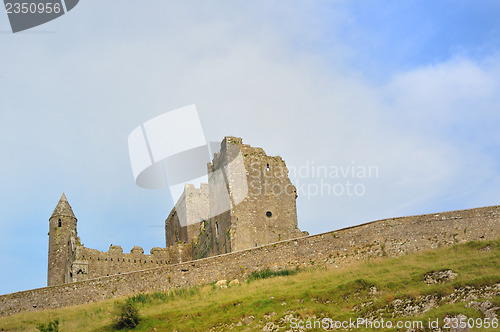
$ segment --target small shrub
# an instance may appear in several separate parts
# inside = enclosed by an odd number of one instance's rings
[[[463,248],[480,250],[485,248],[488,247],[494,248],[497,243],[496,241],[471,241],[466,243],[465,242],[465,246],[459,246],[461,245],[454,246],[454,249],[461,249]]]
[[[168,300],[168,294],[167,294],[164,292],[159,291],[152,294],[152,298],[163,301],[163,302],[167,302]]]
[[[139,294],[129,298],[128,300],[129,300],[135,304],[140,303],[145,304],[151,301],[148,294],[141,293]]]
[[[173,291],[175,295],[175,296],[184,297],[187,295],[187,289],[185,288],[180,288],[178,289],[174,289]]]
[[[37,325],[37,329],[40,331],[45,332],[58,332],[59,330],[59,321],[56,319],[46,324],[40,323]]]
[[[115,327],[119,329],[126,328],[133,328],[137,326],[140,321],[140,317],[136,302],[134,302],[132,298],[128,298],[125,302],[119,302],[115,303],[115,310],[116,310],[114,319],[115,323]]]
[[[350,281],[349,281],[349,282],[341,284],[336,288],[336,292],[340,293],[345,294],[359,293],[370,289],[371,287],[375,286],[375,284],[371,282],[361,278]]]
[[[249,280],[254,280],[261,279],[278,276],[285,276],[297,274],[298,270],[291,270],[287,269],[275,271],[273,271],[268,268],[260,271],[253,271],[250,275],[248,279]]]
[[[189,289],[189,294],[190,296],[194,296],[194,295],[199,293],[199,289],[196,287],[192,287],[190,288]]]

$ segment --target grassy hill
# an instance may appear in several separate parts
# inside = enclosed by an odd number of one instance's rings
[[[127,300],[138,308],[141,320],[135,331],[286,331],[295,326],[318,323],[324,326],[335,326],[342,323],[354,322],[358,319],[371,319],[372,325],[365,323],[354,329],[351,324],[349,330],[376,331],[411,331],[404,324],[423,324],[413,326],[415,331],[422,330],[430,331],[429,322],[435,324],[437,319],[441,329],[448,320],[452,325],[462,318],[475,326],[500,316],[500,240],[487,242],[472,242],[396,258],[379,258],[359,263],[340,270],[315,269],[306,271],[281,271],[279,276],[269,270],[256,273],[248,280],[240,280],[239,284],[223,288],[217,287],[213,284],[192,288],[180,289],[164,293],[139,294]],[[0,318],[0,330],[37,331],[36,324],[59,320],[61,331],[112,331],[116,300],[107,300],[101,302],[53,310],[26,313]],[[494,325],[487,328],[473,328],[474,331],[500,331],[500,327]],[[403,324],[402,328],[395,328],[398,323]]]

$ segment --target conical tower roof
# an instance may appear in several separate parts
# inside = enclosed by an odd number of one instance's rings
[[[63,193],[58,203],[51,216],[51,218],[57,216],[68,216],[76,218],[70,205],[64,193]]]

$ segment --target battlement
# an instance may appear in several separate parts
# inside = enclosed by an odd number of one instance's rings
[[[376,257],[386,256],[390,257],[403,256],[424,250],[471,241],[486,241],[500,239],[500,205],[482,208],[428,214],[423,215],[380,220],[360,225],[320,234],[288,240],[255,248],[183,263],[166,265],[130,272],[73,283],[8,294],[0,296],[0,317],[26,311],[34,311],[80,304],[140,293],[160,291],[209,283],[224,279],[245,279],[254,271],[258,271],[268,268],[272,270],[318,267],[323,268],[342,268],[351,264]]]
[[[278,156],[268,156],[263,149],[244,144],[241,138],[227,136],[221,143],[221,148],[208,165],[208,182],[197,188],[190,184],[186,185],[183,193],[165,221],[166,248],[154,247],[145,255],[142,247],[135,246],[126,254],[120,245],[111,245],[107,252],[86,248],[77,235],[77,219],[64,193],[49,220],[49,246],[47,283],[50,287],[0,296],[0,316],[28,310],[58,307],[136,293],[202,284],[220,279],[245,278],[254,271],[265,269],[306,268],[311,265],[338,268],[365,258],[384,256],[396,256],[472,240],[492,240],[500,237],[500,206],[383,220],[309,237],[297,227],[296,203],[297,193],[288,176],[288,170],[284,160]]]
[[[70,276],[70,282],[75,282],[105,276],[120,274],[133,271],[146,269],[171,264],[175,264],[184,261],[190,260],[192,255],[190,245],[179,244],[178,246],[171,248],[164,248],[156,247],[151,249],[149,254],[144,255],[144,250],[138,246],[134,246],[129,253],[123,253],[122,246],[111,245],[108,251],[104,252],[94,249],[87,248],[81,245],[76,247],[75,255],[75,259],[71,267]]]
[[[191,185],[186,185],[184,192],[165,223],[167,247],[179,242],[184,243],[193,243],[194,258],[201,258],[250,248],[291,238],[307,235],[298,229],[296,211],[296,190],[289,179],[285,162],[278,156],[268,156],[263,149],[244,144],[241,138],[233,137],[225,137],[221,143],[219,152],[215,153],[212,162],[208,162],[208,184],[203,184],[199,190]]]
[[[282,158],[278,156],[267,156],[263,149],[244,144],[241,138],[233,137],[226,137],[222,140],[220,150],[208,165],[208,183],[202,183],[198,189],[193,184],[186,184],[183,192],[165,222],[165,248],[153,248],[147,256],[141,247],[135,247],[128,253],[124,253],[121,246],[111,245],[108,251],[104,252],[84,247],[80,242],[77,232],[77,220],[64,193],[49,220],[49,239],[48,282],[49,286],[80,281],[193,260],[255,247],[288,239],[308,235],[298,229],[295,201],[297,197],[295,188],[288,179],[288,171]]]

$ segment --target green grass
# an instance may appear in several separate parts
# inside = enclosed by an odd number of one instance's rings
[[[287,276],[296,274],[299,270],[291,270],[287,269],[275,271],[273,271],[269,269],[263,269],[265,270],[257,271],[253,271],[249,277],[248,280],[250,281],[259,279],[263,279],[272,277],[281,276]]]
[[[376,312],[386,320],[400,319],[405,320],[416,319],[425,321],[446,318],[461,313],[474,318],[482,317],[481,313],[471,308],[465,308],[466,302],[446,303],[416,317],[392,317],[391,312],[377,311],[389,307],[395,299],[417,301],[425,296],[446,296],[453,293],[455,289],[467,286],[483,287],[500,282],[500,241],[473,242],[397,258],[384,257],[358,263],[342,269],[317,269],[303,271],[287,270],[280,272],[265,270],[254,273],[249,277],[251,281],[224,289],[215,288],[212,284],[163,292],[140,294],[130,297],[130,301],[138,306],[142,320],[135,330],[140,331],[190,331],[225,330],[233,323],[233,331],[242,331],[248,328],[252,331],[260,331],[268,321],[283,325],[280,321],[291,313],[295,318],[328,317],[338,320],[354,319]],[[60,331],[112,331],[114,299],[100,302],[54,310],[24,313],[0,319],[0,330],[36,331],[36,325],[58,319]],[[428,285],[423,281],[425,273],[449,269],[459,275],[449,283]],[[490,299],[496,306],[500,306],[500,296]],[[481,250],[489,246],[491,251]]]

